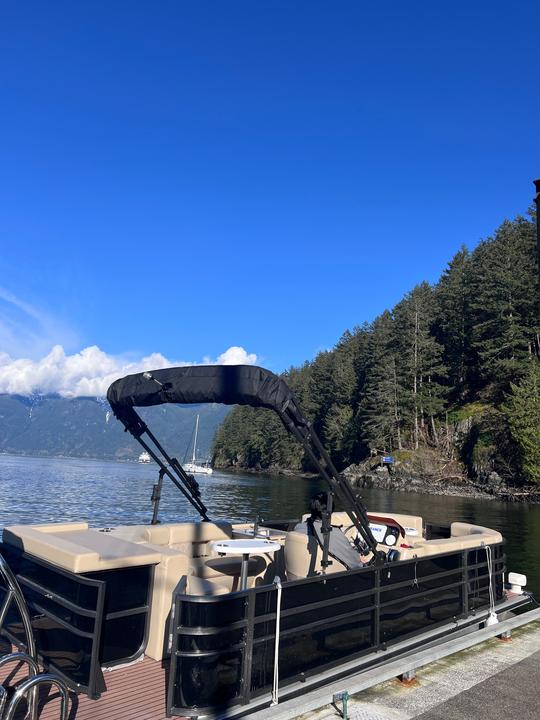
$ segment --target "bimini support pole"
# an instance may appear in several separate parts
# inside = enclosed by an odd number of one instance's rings
[[[174,484],[199,513],[204,520],[209,520],[206,507],[200,497],[200,491],[199,486],[193,476],[186,473],[176,458],[170,457],[155,437],[147,427],[141,420],[141,424],[145,427],[143,431],[148,437],[155,447],[155,449],[142,439],[141,435],[135,432],[128,426],[125,428],[134,436],[144,449],[160,467],[160,474],[167,475]],[[157,454],[161,454],[162,458]]]
[[[160,469],[158,478],[158,482],[153,486],[151,501],[153,505],[153,514],[151,524],[153,525],[158,524],[159,520],[158,519],[159,508],[161,497],[162,490],[163,480],[165,474],[163,470]]]
[[[377,548],[377,543],[371,531],[366,510],[359,496],[354,493],[349,483],[343,476],[339,474],[328,454],[310,423],[306,419],[300,424],[287,406],[279,414],[282,421],[291,434],[300,442],[309,458],[327,484],[333,496],[338,500],[356,528],[362,540],[373,555],[372,562],[379,563],[384,560],[384,555]],[[331,529],[328,522],[324,536],[323,551],[323,567],[327,567],[329,563],[328,558],[329,533]]]

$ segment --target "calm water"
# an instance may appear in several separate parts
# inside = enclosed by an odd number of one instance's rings
[[[45,459],[0,455],[0,528],[8,524],[85,520],[96,527],[120,524],[149,523],[152,515],[150,499],[153,483],[158,480],[155,465],[129,464],[81,459]],[[510,504],[461,498],[378,491],[365,491],[363,496],[370,510],[391,511],[422,515],[425,520],[437,523],[448,523],[459,520],[481,524],[499,530],[507,540],[508,569],[527,573],[530,589],[540,596],[540,506]],[[310,497],[323,486],[316,480],[214,472],[212,476],[203,476],[200,480],[203,500],[208,507],[210,517],[237,521],[253,519],[258,511],[265,518],[294,518],[307,511]],[[196,517],[196,513],[166,478],[159,519],[172,522]]]

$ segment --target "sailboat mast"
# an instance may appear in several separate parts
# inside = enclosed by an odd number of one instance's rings
[[[198,433],[199,421],[199,414],[197,414],[196,419],[196,424],[194,442],[193,449],[192,462],[193,466],[195,464],[196,450]]]

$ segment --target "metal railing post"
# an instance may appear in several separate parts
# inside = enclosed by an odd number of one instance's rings
[[[8,655],[5,661],[6,663],[14,655],[19,655],[19,661],[26,662],[32,671],[35,667],[34,675],[39,671],[36,646],[30,617],[27,604],[18,582],[14,574],[1,553],[0,555],[0,574],[4,580],[6,585],[6,596],[0,612],[0,633],[7,616],[12,602],[14,601],[16,605],[21,619],[25,634],[26,640],[26,653]],[[29,715],[32,720],[36,720],[37,714],[37,690],[32,690],[29,702]]]
[[[14,600],[17,606],[25,632],[27,654],[37,662],[37,655],[33,631],[26,601],[16,578],[4,557],[0,553],[0,573],[3,577],[7,586],[7,595],[2,610],[0,627],[0,631],[7,615],[10,604]]]
[[[462,608],[463,616],[467,618],[469,611],[469,601],[468,596],[469,592],[468,573],[468,561],[467,563],[468,551],[463,549],[462,554]]]
[[[4,710],[7,700],[8,694],[5,688],[1,685],[0,686],[0,718],[3,718],[3,714]]]

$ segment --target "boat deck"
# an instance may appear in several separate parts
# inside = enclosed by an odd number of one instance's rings
[[[166,666],[162,663],[146,658],[142,661],[104,674],[107,690],[99,700],[91,700],[87,696],[70,693],[69,720],[166,720]],[[59,720],[60,700],[57,692],[44,687],[41,691],[39,700],[38,715],[39,720]],[[25,669],[18,670],[14,675],[12,666],[5,669],[0,679],[11,687],[25,677]],[[22,702],[20,710],[16,715],[16,720],[23,720],[26,709]]]

